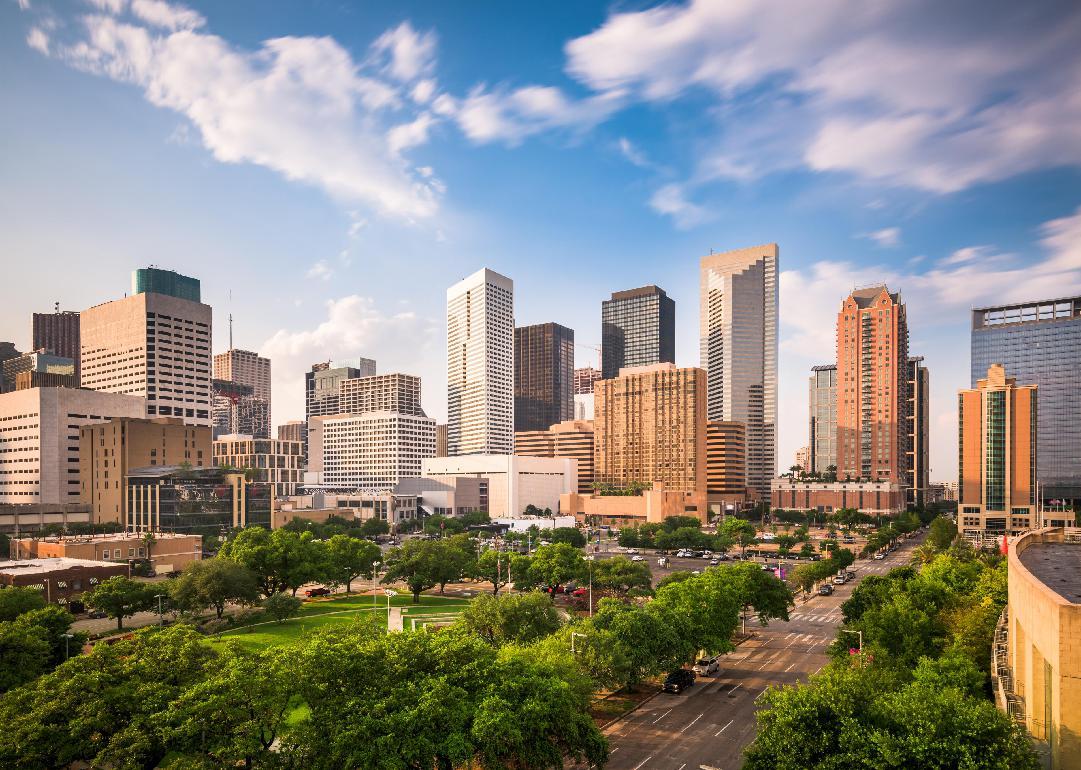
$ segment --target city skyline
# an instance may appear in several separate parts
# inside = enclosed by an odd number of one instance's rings
[[[0,322],[22,350],[28,350],[31,312],[80,309],[123,297],[128,272],[151,262],[200,279],[219,320],[236,316],[235,345],[273,359],[276,423],[303,416],[303,373],[319,360],[364,356],[379,360],[381,369],[422,376],[427,414],[446,418],[443,291],[456,280],[486,265],[516,281],[515,324],[555,321],[576,331],[578,366],[598,364],[589,346],[600,342],[599,301],[626,286],[661,285],[677,303],[676,364],[697,366],[696,259],[704,253],[775,241],[786,251],[780,281],[778,468],[806,443],[806,372],[834,358],[832,317],[837,302],[857,285],[884,283],[903,292],[910,306],[912,344],[931,370],[931,480],[956,478],[956,391],[968,384],[969,312],[973,307],[1074,295],[1081,291],[1081,230],[1075,103],[1056,76],[1081,57],[1063,42],[1079,24],[1077,11],[1054,3],[1023,19],[1007,8],[961,31],[957,15],[931,8],[878,10],[840,32],[824,23],[729,85],[690,71],[676,49],[648,47],[650,68],[613,62],[607,42],[622,29],[646,40],[662,26],[707,38],[702,54],[724,64],[743,49],[705,3],[639,11],[565,10],[511,48],[503,41],[481,58],[460,22],[433,6],[257,15],[205,5],[154,23],[126,10],[116,18],[87,4],[27,3],[0,8],[4,70],[21,73],[0,86],[22,119],[0,130],[8,153],[1,248],[14,256],[10,279],[23,287],[0,313]],[[159,42],[181,28],[214,59],[238,64],[236,88],[268,77],[256,62],[264,40],[282,39],[300,73],[317,53],[345,57],[402,106],[372,118],[395,141],[397,165],[380,165],[364,191],[329,189],[326,168],[310,144],[254,146],[252,135],[218,135],[190,109],[191,92],[172,90],[155,102],[143,95],[163,82],[160,57],[132,75],[129,49],[115,49],[112,69],[98,70],[66,53],[86,38],[86,14],[94,14],[100,29],[130,29]],[[955,70],[924,94],[909,88],[942,50],[997,57],[994,71]],[[900,57],[898,31],[874,15],[926,14],[938,24],[918,62]],[[886,137],[869,156],[851,126],[871,81],[893,89],[857,116]],[[866,80],[844,78],[844,65],[880,33],[888,40]],[[792,109],[808,119],[806,136],[754,135],[747,126],[775,124]],[[340,84],[330,80],[323,91],[273,92],[282,104],[323,104]],[[953,153],[941,136],[970,138],[984,153]],[[808,99],[795,107],[769,81],[776,75]],[[1032,146],[1003,127],[1011,123],[1042,127]],[[704,107],[711,116],[696,133],[685,122]],[[487,15],[490,31],[508,20],[495,5]],[[778,26],[756,22],[753,43]],[[737,96],[757,85],[766,93],[757,100]],[[219,327],[213,352],[225,351],[227,337]],[[760,10],[764,22],[778,11],[767,2]],[[228,98],[214,98],[213,109],[228,110]]]

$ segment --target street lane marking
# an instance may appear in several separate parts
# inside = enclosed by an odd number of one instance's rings
[[[734,719],[733,719],[723,727],[716,733],[715,732],[715,737],[717,737],[727,729],[730,725],[734,723]]]
[[[786,668],[784,672],[786,673],[791,670],[794,666],[794,663],[788,666],[788,668]]]
[[[684,763],[684,764],[679,767],[678,770],[682,770],[686,767],[686,763]]]
[[[608,753],[613,754],[621,748],[621,747],[618,746],[614,748]]]
[[[681,728],[680,733],[684,732],[691,727],[705,715],[702,713],[691,722],[682,729]]]
[[[754,698],[754,702],[756,702],[756,703],[768,692],[769,688],[768,687],[762,691],[759,695]]]
[[[633,770],[640,770],[640,768],[644,766],[651,758],[652,760],[652,755],[651,755],[647,757],[647,758],[637,765],[635,767]]]
[[[653,724],[657,724],[660,721],[672,711],[672,709],[669,709],[669,710],[665,712],[655,720],[654,719]]]
[[[728,692],[728,697],[732,697],[736,690],[737,690],[742,686],[742,682],[740,682]]]

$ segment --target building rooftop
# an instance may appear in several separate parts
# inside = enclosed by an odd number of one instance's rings
[[[616,300],[622,300],[645,296],[651,296],[655,295],[665,297],[667,296],[666,292],[662,289],[655,285],[648,285],[646,286],[628,290],[613,292],[609,301]]]
[[[12,575],[39,574],[44,574],[55,571],[80,567],[118,567],[118,562],[109,562],[63,557],[54,558],[41,558],[6,562],[0,563],[0,573]]]
[[[1020,562],[1043,584],[1073,604],[1081,604],[1081,542],[1045,542],[1032,544],[1019,553]]]
[[[884,291],[888,294],[891,300],[895,303],[900,304],[900,292],[890,293],[887,286],[882,284],[854,289],[850,295],[856,302],[858,307],[863,308],[867,306]]]
[[[147,533],[122,532],[114,533],[90,534],[84,535],[52,536],[41,538],[23,537],[16,540],[20,543],[39,542],[73,544],[107,542],[136,541],[142,541]],[[167,532],[153,532],[154,538],[159,541],[182,538],[202,537],[199,535],[195,535]]]

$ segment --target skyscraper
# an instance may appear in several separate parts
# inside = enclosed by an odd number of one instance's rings
[[[830,465],[836,468],[837,462],[836,442],[837,438],[837,365],[832,364],[812,367],[812,374],[809,380],[809,429],[810,467],[811,473],[826,474]]]
[[[602,376],[606,379],[617,377],[621,368],[651,365],[664,362],[675,363],[675,303],[663,290],[653,284],[635,289],[614,292],[609,299],[602,302]]]
[[[305,373],[306,403],[306,420],[310,421],[312,417],[337,414],[341,412],[339,401],[339,384],[345,380],[376,375],[376,361],[365,358],[358,358],[334,363],[330,361],[314,364],[309,372]]]
[[[770,482],[776,471],[777,378],[777,282],[779,251],[776,243],[703,256],[700,262],[700,366],[707,372],[708,418],[712,421],[739,421],[747,426],[747,485],[762,501],[770,498]]]
[[[253,395],[267,404],[267,431],[272,423],[271,404],[271,361],[251,351],[234,348],[214,356],[214,379],[230,381],[251,387]],[[269,432],[264,435],[255,435],[254,438],[270,438]]]
[[[211,373],[212,309],[199,301],[199,281],[167,271],[138,270],[132,283],[141,290],[132,296],[99,305],[82,312],[80,325],[81,347],[80,379],[82,387],[107,392],[146,397],[148,416],[181,417],[187,425],[211,425]],[[176,291],[172,293],[159,293],[156,288]],[[163,278],[160,286],[149,278]]]
[[[555,322],[515,328],[514,345],[514,413],[515,431],[545,430],[557,423],[574,418],[574,331]]]
[[[899,293],[890,293],[886,286],[880,285],[855,290],[843,301],[837,322],[837,371],[838,477],[907,483],[906,458],[909,426],[907,420],[909,367],[907,313]]]
[[[450,456],[469,454],[487,454],[510,455],[513,449],[514,409],[514,344],[513,281],[485,267],[447,289],[448,357],[448,451]]]
[[[79,381],[79,367],[81,354],[80,339],[80,313],[72,311],[62,311],[58,309],[53,313],[34,313],[32,317],[32,349],[48,351],[60,357],[72,359],[75,364],[75,382],[77,388]]]
[[[909,357],[907,374],[908,384],[906,417],[907,423],[907,444],[905,469],[907,478],[908,494],[907,503],[911,506],[923,507],[926,503],[929,486],[929,399],[930,395],[928,370],[923,364],[923,356]]]
[[[1000,364],[993,364],[973,389],[960,391],[958,396],[959,440],[958,497],[958,522],[962,533],[1007,534],[1038,526],[1036,490],[1037,482],[1038,390],[1035,385],[1019,385]]]
[[[574,370],[574,395],[592,395],[594,391],[594,383],[601,378],[601,370],[591,367],[582,367]]]
[[[360,414],[368,412],[386,411],[415,416],[425,416],[421,403],[421,380],[418,376],[398,373],[390,373],[342,380],[339,384],[339,412],[345,414]]]
[[[976,308],[972,312],[971,353],[971,383],[974,388],[993,363],[1002,363],[1008,374],[1020,383],[1037,385],[1039,389],[1038,474],[1043,500],[1081,501],[1081,400],[1078,396],[1078,374],[1081,370],[1081,296]]]
[[[212,419],[213,433],[211,437],[215,440],[224,435],[248,435],[254,438],[268,438],[270,430],[269,407],[268,402],[254,395],[254,387],[229,380],[213,379],[212,384]]]

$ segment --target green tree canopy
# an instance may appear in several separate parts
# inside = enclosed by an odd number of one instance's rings
[[[245,566],[225,558],[216,557],[192,562],[182,571],[181,575],[171,582],[168,591],[174,606],[184,613],[197,614],[212,606],[218,618],[222,618],[226,604],[250,605],[256,603],[259,597],[259,586],[255,574]]]
[[[23,613],[44,608],[46,604],[45,596],[40,589],[24,587],[13,587],[0,590],[0,622],[14,620]]]
[[[351,583],[360,577],[372,579],[375,573],[375,563],[381,560],[382,553],[379,547],[373,543],[339,534],[331,537],[326,543],[323,582],[330,584],[346,584],[347,593],[351,593]]]
[[[586,538],[582,530],[575,527],[558,527],[550,531],[549,540],[553,543],[566,543],[577,548],[583,548],[586,544]]]
[[[650,567],[645,561],[634,562],[624,556],[616,556],[611,558],[595,561],[592,565],[592,581],[594,589],[611,593],[617,596],[624,596],[633,589],[650,590],[653,576]]]
[[[268,597],[263,601],[262,605],[265,610],[276,622],[281,623],[287,619],[296,615],[299,611],[302,605],[302,600],[294,596],[278,593]]]
[[[142,583],[123,576],[115,576],[105,580],[84,595],[83,599],[87,606],[103,611],[110,617],[116,619],[118,631],[123,628],[123,618],[131,616],[138,612],[151,609],[155,603],[155,596],[158,592],[156,587],[151,584]]]
[[[585,561],[582,552],[578,549],[566,543],[554,543],[547,546],[540,546],[536,551],[533,557],[530,569],[537,582],[542,585],[555,586],[580,577],[585,572]]]
[[[29,625],[8,621],[0,623],[0,692],[5,692],[35,679],[47,669],[50,656],[50,645],[46,637],[46,630],[39,626]]]
[[[529,557],[511,552],[501,552],[495,549],[485,550],[476,560],[471,573],[474,578],[493,584],[493,594],[498,594],[499,590],[513,580],[519,583],[529,574],[531,561]]]
[[[541,593],[528,593],[501,597],[482,595],[475,598],[465,609],[458,622],[469,631],[478,635],[494,646],[500,646],[506,643],[527,644],[551,635],[560,627],[561,622],[550,597]]]
[[[285,528],[269,531],[261,527],[249,527],[240,531],[222,546],[218,557],[234,561],[248,568],[256,575],[262,594],[268,596],[291,589],[294,593],[303,584],[317,579],[323,567],[325,549],[320,542],[315,541],[312,532],[307,531],[299,533]]]

